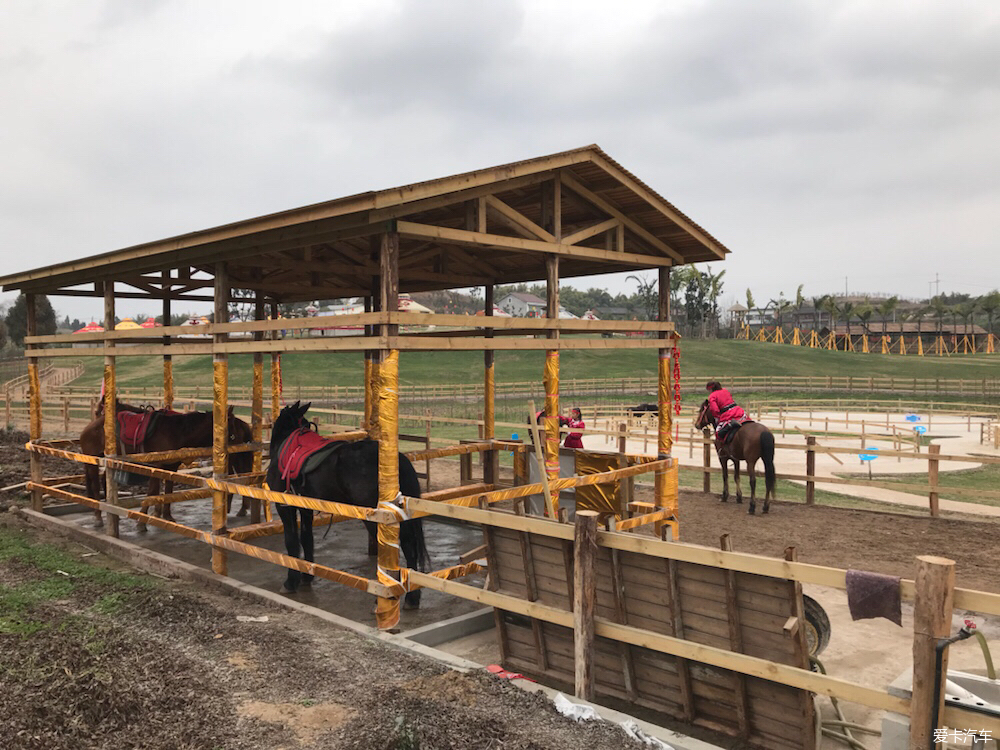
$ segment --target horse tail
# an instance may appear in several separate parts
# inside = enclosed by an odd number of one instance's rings
[[[776,480],[774,461],[775,447],[774,435],[769,431],[765,430],[760,437],[760,450],[765,469],[765,487],[767,496],[773,496]]]

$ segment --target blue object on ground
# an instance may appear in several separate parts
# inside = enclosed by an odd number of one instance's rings
[[[905,416],[905,420],[909,422],[914,422],[921,421],[921,417],[917,415],[911,414]]]
[[[921,435],[925,434],[927,432],[927,428],[922,425],[918,425],[914,427],[914,431]]]

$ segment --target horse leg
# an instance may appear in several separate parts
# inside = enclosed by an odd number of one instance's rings
[[[751,491],[751,499],[748,510],[749,514],[755,514],[756,502],[756,476],[755,469],[756,459],[753,462],[747,461],[747,469]]]
[[[278,503],[278,512],[283,524],[284,537],[287,555],[298,559],[300,553],[300,541],[298,531],[298,511],[296,507]],[[296,593],[300,584],[302,574],[297,570],[289,568],[286,580],[281,589],[281,593]]]
[[[165,520],[173,522],[174,518],[172,514],[172,503],[161,503],[159,506],[159,516]],[[174,482],[171,480],[164,480],[164,494],[172,494],[174,487]]]
[[[159,494],[160,490],[160,479],[150,477],[147,487],[147,498]],[[136,527],[137,533],[147,533],[147,526],[144,521],[139,520]],[[140,509],[145,513],[155,515],[157,510],[158,506],[147,506]]]
[[[728,459],[724,457],[720,452],[718,455],[723,475],[723,490],[720,499],[721,502],[727,502],[729,498],[728,471]]]
[[[245,517],[248,513],[250,506],[250,499],[244,496],[243,495],[240,510],[236,513],[237,517]]]
[[[420,552],[424,549],[423,538],[422,519],[411,519],[400,524],[400,545],[406,561],[407,567],[425,572],[426,565],[424,564],[426,555]],[[420,605],[422,589],[406,592],[403,603],[403,609],[417,609]]]
[[[368,533],[368,557],[376,557],[378,552],[377,531],[377,524],[370,521],[364,521],[365,526]]]
[[[734,473],[734,478],[736,489],[736,502],[741,505],[743,501],[740,478],[740,461],[737,459],[733,459]]]
[[[303,558],[309,562],[314,562],[314,539],[313,528],[314,510],[300,509],[299,512],[301,520],[300,536],[303,554]],[[314,578],[314,574],[302,573],[302,587],[311,587]]]
[[[98,466],[88,464],[84,466],[85,483],[87,494],[91,499],[99,501],[101,498],[101,488],[100,475]],[[95,527],[103,527],[102,512],[98,509],[94,509]]]

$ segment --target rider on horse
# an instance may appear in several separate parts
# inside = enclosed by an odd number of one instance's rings
[[[745,422],[749,419],[743,409],[735,403],[730,393],[717,381],[713,380],[706,383],[706,389],[709,393],[708,404],[709,412],[716,424],[716,443],[719,450],[724,448],[730,436]]]

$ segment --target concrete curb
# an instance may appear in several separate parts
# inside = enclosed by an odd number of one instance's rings
[[[164,577],[189,581],[213,590],[315,617],[325,622],[386,644],[398,649],[432,659],[462,672],[483,670],[484,666],[409,638],[407,634],[391,634],[318,608],[205,569],[120,539],[86,530],[70,522],[25,508],[17,507],[9,512],[35,527],[57,534],[143,571]],[[664,741],[678,750],[722,750],[718,746],[685,736],[598,704],[569,697],[575,703],[592,706],[603,719],[617,723],[632,722],[648,735]],[[482,630],[487,617],[492,627],[492,610],[482,610],[408,632],[418,639],[436,645],[454,637]],[[528,680],[516,679],[511,683],[528,692],[543,692],[551,699],[560,692]],[[441,637],[442,632],[453,636]]]

